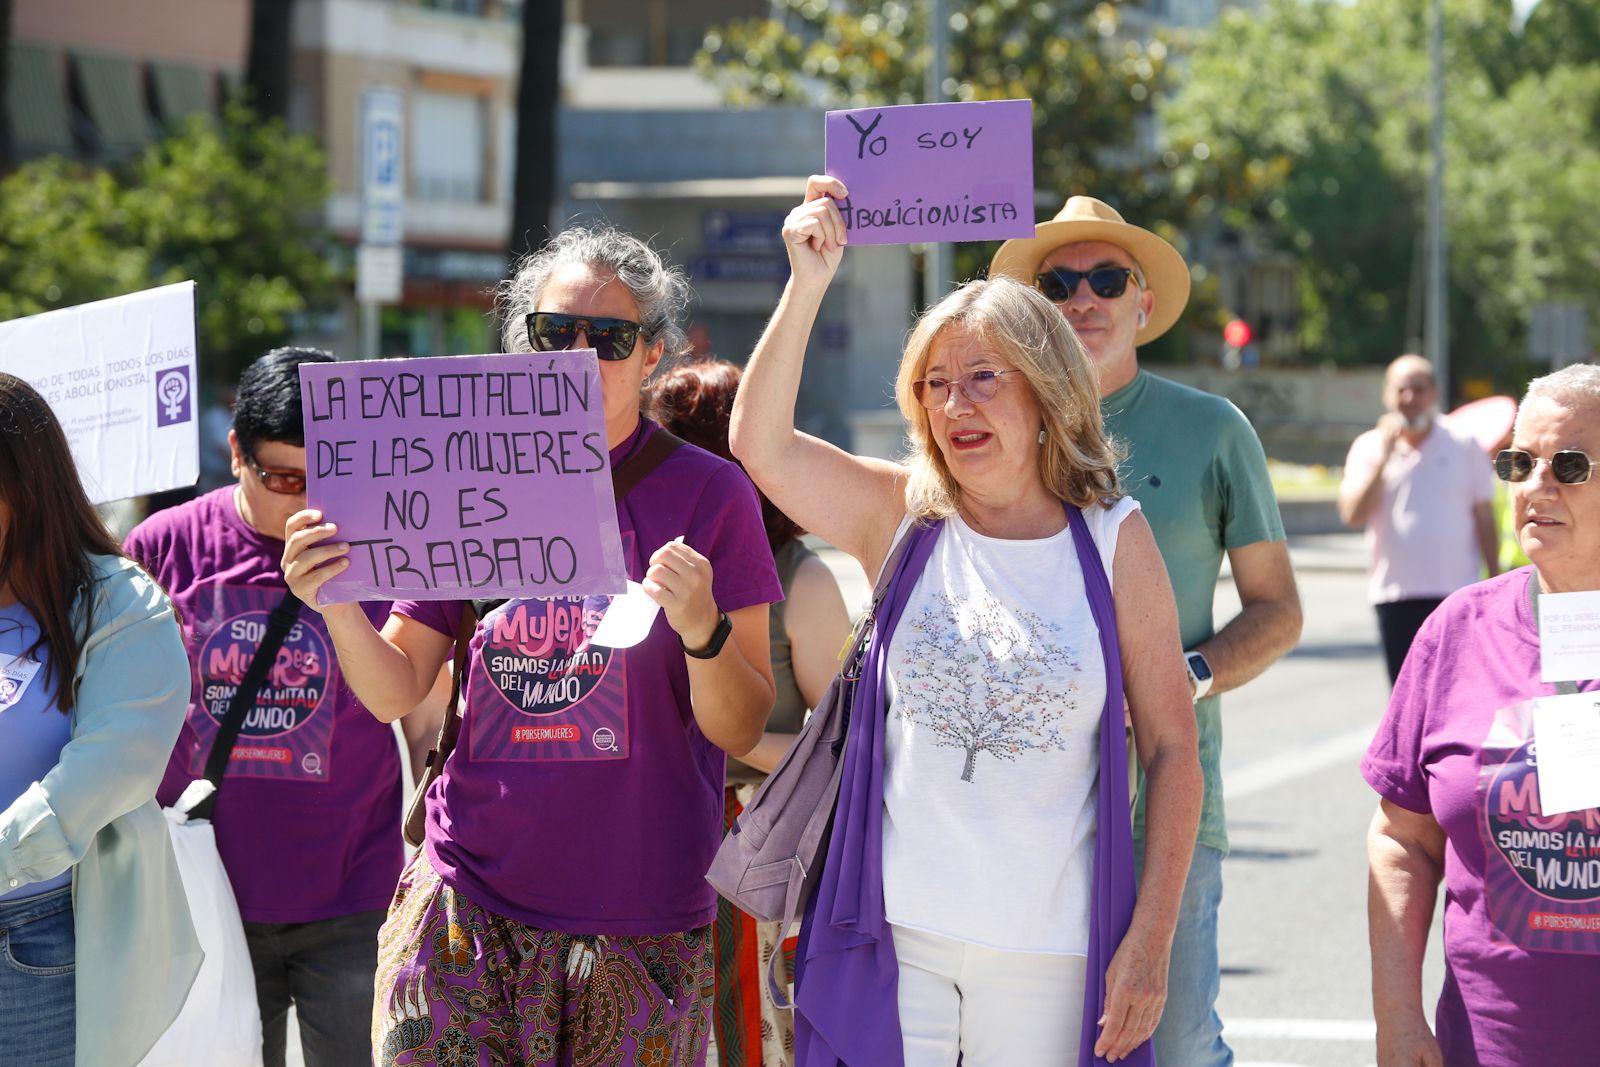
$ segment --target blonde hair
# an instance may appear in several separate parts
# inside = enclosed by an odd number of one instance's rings
[[[993,354],[1021,372],[1040,406],[1046,437],[1039,454],[1039,475],[1047,491],[1078,509],[1097,503],[1108,506],[1123,495],[1117,472],[1122,453],[1104,431],[1099,404],[1097,373],[1084,346],[1056,307],[1035,289],[1005,277],[966,283],[926,312],[911,331],[896,380],[897,403],[908,424],[911,450],[906,462],[910,472],[906,493],[908,511],[921,518],[936,519],[954,514],[961,502],[960,488],[932,437],[928,412],[914,396],[913,385],[924,373],[934,341],[948,330],[960,327],[978,338]]]

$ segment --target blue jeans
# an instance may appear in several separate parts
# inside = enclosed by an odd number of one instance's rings
[[[1222,852],[1206,845],[1197,845],[1185,884],[1171,953],[1167,1003],[1153,1039],[1158,1064],[1164,1067],[1232,1067],[1234,1054],[1222,1038],[1222,1023],[1214,1007],[1221,986],[1218,947],[1218,913],[1222,892]],[[1142,876],[1142,847],[1138,851]]]
[[[0,1064],[27,1064],[31,1067],[73,1067],[75,1056],[75,932],[70,885],[40,894],[0,903],[0,1021]]]

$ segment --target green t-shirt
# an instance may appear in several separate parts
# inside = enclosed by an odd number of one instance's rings
[[[1216,632],[1212,612],[1215,588],[1225,551],[1263,541],[1285,538],[1261,443],[1245,416],[1229,400],[1141,371],[1130,384],[1101,400],[1106,429],[1129,453],[1120,471],[1125,489],[1138,500],[1162,554],[1174,591],[1184,649],[1192,648]],[[1198,700],[1199,751],[1204,777],[1204,803],[1197,840],[1225,852],[1228,846],[1223,803],[1220,761],[1222,734],[1219,696]],[[1143,836],[1145,795],[1141,776],[1134,818],[1136,836]]]

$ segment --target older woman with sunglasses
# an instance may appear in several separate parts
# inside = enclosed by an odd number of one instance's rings
[[[744,755],[759,741],[775,696],[768,643],[768,605],[782,597],[754,489],[737,465],[685,444],[658,461],[617,503],[628,574],[661,609],[644,641],[626,649],[591,645],[607,599],[398,603],[380,632],[352,604],[321,607],[351,686],[381,719],[402,715],[418,701],[458,640],[468,640],[461,738],[427,795],[427,842],[403,874],[382,932],[372,1034],[379,1064],[698,1064],[704,1061],[712,985],[713,892],[703,878],[720,839],[725,754]],[[644,243],[609,228],[567,230],[523,261],[500,295],[507,351],[595,349],[612,467],[622,472],[661,450],[660,429],[641,417],[641,386],[663,357],[688,347],[678,320],[688,302],[688,285]],[[309,604],[349,551],[317,514],[307,511],[291,519],[284,574]],[[572,711],[560,728],[526,730]]]
[[[882,877],[846,925],[874,943],[870,981],[846,980],[818,947],[844,912],[813,901],[802,936],[797,1002],[797,1064],[861,1067],[990,1067],[1149,1058],[1147,1043],[1164,1004],[1168,957],[1201,804],[1201,771],[1172,592],[1147,522],[1117,482],[1117,453],[1102,430],[1094,368],[1075,333],[1044,295],[1008,279],[968,283],[927,312],[910,336],[895,387],[912,445],[903,464],[853,456],[795,429],[793,414],[809,334],[848,237],[837,202],[848,194],[836,179],[815,176],[782,229],[793,273],[750,363],[733,412],[732,449],[774,504],[877,574],[901,531],[917,522],[943,522],[886,651],[890,707],[883,733],[882,794],[853,853],[869,871],[880,853]],[[1127,796],[1100,811],[1100,728],[1110,685],[1073,528],[1082,521],[1111,582],[1125,688],[1151,799],[1145,875],[1126,935],[1090,935],[1097,917],[1115,913],[1115,890],[1097,904],[1096,836],[1118,819],[1128,841]],[[1097,942],[1105,950],[1104,997],[1087,961]]]
[[[1592,753],[1562,734],[1563,719],[1592,732],[1596,699],[1579,695],[1600,691],[1600,658],[1591,656],[1573,669],[1557,670],[1541,640],[1540,611],[1559,593],[1600,594],[1600,480],[1592,476],[1592,462],[1600,457],[1600,366],[1574,365],[1532,382],[1519,410],[1511,446],[1496,456],[1496,474],[1510,484],[1519,540],[1532,565],[1468,587],[1447,598],[1422,626],[1401,671],[1385,717],[1361,767],[1381,801],[1369,832],[1369,922],[1379,1067],[1575,1067],[1596,1062],[1592,1020],[1600,968],[1600,807],[1573,809],[1580,799],[1561,802],[1552,770],[1564,762],[1586,784],[1600,778]],[[1430,1031],[1421,997],[1421,968],[1440,880],[1444,882],[1444,987]]]

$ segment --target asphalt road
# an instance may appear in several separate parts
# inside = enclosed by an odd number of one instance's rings
[[[1358,534],[1290,539],[1306,620],[1299,647],[1258,679],[1224,699],[1224,781],[1232,852],[1227,860],[1219,936],[1223,977],[1219,1010],[1242,1067],[1364,1067],[1375,1063],[1365,918],[1366,881],[1365,832],[1377,799],[1359,775],[1358,763],[1387,703],[1388,687],[1372,611],[1365,601],[1365,557]],[[1437,921],[1424,972],[1425,1002],[1431,1005],[1443,980]],[[1231,582],[1222,582],[1217,595],[1217,618],[1225,619],[1238,609]]]
[[[1365,927],[1365,830],[1377,801],[1356,769],[1388,696],[1373,614],[1364,599],[1364,554],[1358,534],[1290,538],[1306,621],[1300,646],[1257,680],[1224,698],[1224,774],[1232,852],[1227,861],[1219,935],[1223,976],[1219,1008],[1239,1067],[1366,1067],[1375,1063]],[[864,601],[868,584],[853,560],[825,551],[851,606]],[[1441,976],[1437,921],[1423,980],[1427,1004],[1436,998]],[[1221,622],[1237,611],[1237,599],[1226,575],[1218,588],[1216,615]],[[289,1067],[302,1067],[296,1034],[291,1031]]]

